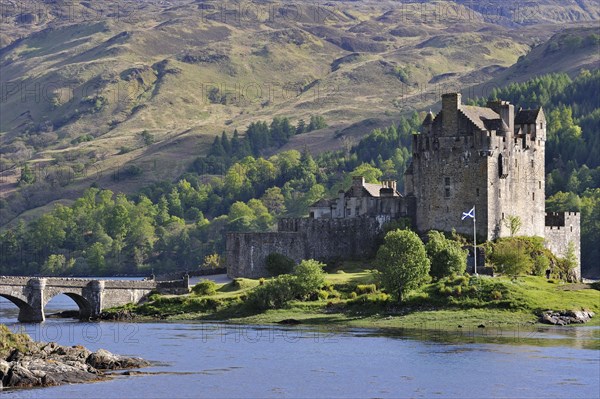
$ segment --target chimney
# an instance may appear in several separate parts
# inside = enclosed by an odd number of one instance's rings
[[[442,116],[443,130],[445,135],[452,136],[457,135],[458,131],[458,111],[461,106],[461,93],[447,93],[442,95]]]
[[[494,101],[488,101],[487,107],[492,109],[499,114],[504,123],[509,127],[509,131],[510,135],[514,135],[515,128],[514,124],[515,114],[514,106],[507,101],[496,100]]]
[[[355,187],[363,187],[365,182],[365,180],[363,176],[353,176],[352,181],[352,186]]]

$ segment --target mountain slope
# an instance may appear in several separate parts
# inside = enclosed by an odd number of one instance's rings
[[[545,0],[539,13],[495,13],[469,4],[432,3],[419,7],[368,1],[263,5],[250,2],[244,7],[235,2],[179,1],[119,2],[119,9],[111,2],[31,2],[38,7],[5,13],[0,36],[0,84],[3,89],[0,105],[0,197],[11,198],[9,209],[0,209],[0,225],[28,209],[71,198],[93,183],[117,191],[132,192],[151,182],[172,179],[185,171],[194,157],[205,153],[214,135],[237,128],[242,132],[251,121],[270,120],[273,115],[289,115],[293,122],[314,114],[324,115],[330,128],[292,139],[288,148],[341,148],[340,134],[358,138],[375,127],[390,123],[402,113],[426,107],[437,101],[441,92],[461,89],[500,76],[532,47],[562,29],[562,20],[587,25],[599,18],[592,2],[582,1],[562,7],[561,2]],[[16,184],[24,163],[28,163],[38,177],[35,184],[21,189]],[[145,172],[136,178],[119,179],[123,170],[133,164]],[[542,65],[534,64],[531,73]]]

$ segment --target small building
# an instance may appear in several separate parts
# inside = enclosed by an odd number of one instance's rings
[[[323,199],[313,204],[309,208],[309,213],[311,218],[319,219],[324,218],[344,218],[367,217],[385,217],[391,219],[395,219],[407,215],[407,210],[405,206],[403,207],[402,195],[397,191],[397,185],[396,181],[389,180],[383,181],[377,184],[370,183],[366,183],[363,176],[354,176],[352,182],[352,186],[346,191],[340,191],[337,199],[333,200],[327,200]]]

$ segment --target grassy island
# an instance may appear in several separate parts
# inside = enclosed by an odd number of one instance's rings
[[[533,276],[515,278],[460,275],[452,275],[426,284],[411,292],[399,303],[379,287],[380,273],[356,262],[325,274],[324,279],[318,290],[303,297],[264,303],[257,303],[257,291],[281,278],[255,280],[239,278],[225,285],[204,281],[195,286],[191,294],[178,296],[151,295],[145,303],[111,309],[106,313],[107,318],[132,317],[146,319],[221,321],[246,324],[299,323],[311,325],[328,325],[344,327],[453,329],[458,327],[473,328],[481,326],[511,329],[526,325],[534,325],[539,322],[541,313],[547,310],[588,310],[598,314],[600,310],[600,292],[598,284],[567,283]],[[594,317],[587,325],[600,325],[600,317]]]

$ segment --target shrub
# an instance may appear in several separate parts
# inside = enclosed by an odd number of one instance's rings
[[[550,261],[546,255],[542,254],[534,258],[533,273],[534,275],[539,276],[544,276],[546,271],[546,270],[550,268]]]
[[[356,296],[358,296],[356,292],[355,293],[354,291],[350,293],[349,297],[350,299],[354,299],[358,297]]]
[[[519,274],[529,273],[543,276],[549,265],[556,264],[560,264],[554,254],[544,246],[544,239],[540,237],[534,237],[520,236],[499,239],[497,242],[489,244],[487,253],[488,259],[494,266],[495,270],[513,277]]]
[[[358,295],[365,294],[375,293],[377,290],[377,288],[375,284],[360,284],[358,285],[357,285],[355,290]]]
[[[203,280],[198,283],[192,288],[192,292],[197,295],[215,295],[217,286],[216,283],[210,280]]]
[[[502,294],[501,292],[497,290],[493,290],[491,293],[491,298],[494,300],[498,300],[502,299]]]
[[[277,309],[285,307],[295,296],[297,276],[285,274],[277,277],[265,285],[259,286],[248,295],[247,303],[253,310],[262,311],[269,309]]]
[[[374,305],[378,306],[387,305],[392,297],[388,294],[384,293],[379,293],[375,294],[369,294],[361,295],[347,302],[350,305]]]
[[[230,283],[233,290],[240,290],[244,289],[253,288],[258,285],[260,285],[260,280],[257,282],[256,280],[241,278],[236,278],[231,282],[233,283]],[[263,278],[263,282],[264,284],[264,280]]]
[[[524,247],[517,242],[507,240],[503,240],[494,245],[492,254],[490,257],[496,271],[514,277],[527,272],[531,271],[533,264],[531,257],[526,252]]]
[[[329,292],[324,290],[320,290],[318,293],[318,299],[321,300],[325,300],[329,298]]]
[[[271,276],[277,276],[283,274],[288,274],[292,273],[294,269],[295,263],[292,259],[284,255],[277,253],[271,253],[266,257],[265,262],[267,270]]]

